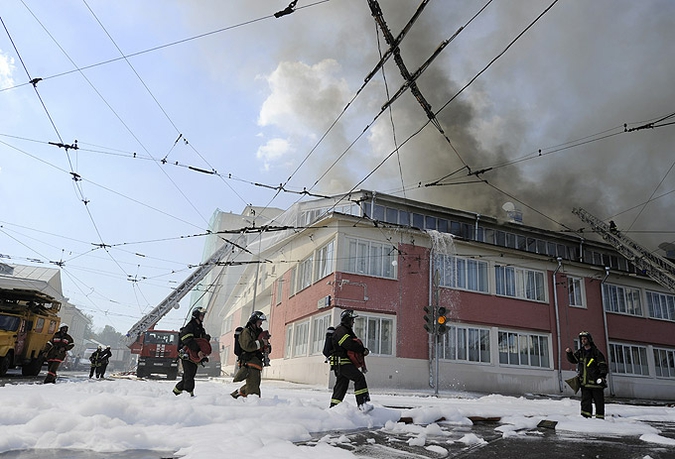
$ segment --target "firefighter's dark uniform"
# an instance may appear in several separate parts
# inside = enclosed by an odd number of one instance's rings
[[[354,381],[354,392],[357,405],[360,406],[366,402],[370,401],[370,398],[365,376],[352,362],[348,357],[347,350],[363,355],[365,348],[360,341],[355,340],[356,337],[349,322],[348,323],[342,322],[335,330],[332,337],[333,343],[333,352],[329,360],[336,377],[336,381],[331,399],[330,406],[334,406],[343,401],[349,386],[349,381]]]
[[[99,355],[99,364],[96,373],[96,378],[104,378],[107,367],[109,363],[109,359],[112,355],[111,349],[108,345],[105,350],[101,351]]]
[[[260,337],[263,332],[262,328],[257,326],[257,321],[246,324],[239,337],[239,341],[242,351],[240,358],[239,365],[244,366],[248,368],[245,384],[236,391],[231,394],[233,397],[246,396],[254,394],[261,396],[260,388],[263,365],[263,349],[265,344]]]
[[[581,391],[581,415],[585,417],[592,417],[592,404],[595,403],[596,414],[596,418],[604,419],[605,412],[604,393],[605,383],[608,370],[607,362],[603,354],[596,346],[588,334],[589,338],[590,349],[586,349],[583,347],[575,352],[567,352],[566,355],[569,362],[577,364],[577,369]],[[596,382],[601,379],[600,383]]]
[[[56,332],[50,341],[46,342],[45,352],[48,365],[48,372],[44,381],[44,383],[55,383],[57,378],[57,370],[65,358],[68,350],[72,349],[74,346],[73,338],[67,333],[67,327],[64,327]]]
[[[95,373],[96,373],[98,377],[98,370],[100,363],[100,362],[99,358],[102,351],[99,346],[99,348],[92,353],[89,359],[90,361],[90,369],[89,378],[93,377]]]
[[[198,317],[193,317],[187,325],[180,330],[179,337],[180,343],[185,346],[196,352],[200,350],[198,343],[194,340],[197,338],[205,338],[207,335],[201,321]],[[188,357],[182,360],[183,371],[182,378],[176,385],[173,390],[175,395],[180,395],[183,391],[187,391],[190,395],[194,396],[194,391],[195,383],[194,379],[198,369],[198,364],[192,361]]]

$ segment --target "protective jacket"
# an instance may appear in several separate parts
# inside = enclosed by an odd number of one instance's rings
[[[332,337],[333,343],[333,352],[329,360],[332,367],[350,364],[353,364],[348,355],[348,350],[363,356],[365,348],[360,340],[357,339],[351,327],[345,324],[340,324],[335,330]]]
[[[608,371],[607,361],[601,351],[592,343],[590,349],[587,350],[583,347],[575,352],[568,352],[567,357],[568,361],[577,364],[577,370],[579,378],[579,383],[582,387],[593,388],[604,388],[606,385],[606,378]],[[602,380],[601,383],[597,383],[598,378]]]
[[[262,370],[263,364],[263,348],[264,344],[260,337],[263,332],[262,328],[257,327],[255,323],[248,323],[239,336],[239,341],[242,351],[240,358],[241,364],[250,367]]]
[[[47,361],[57,361],[62,362],[65,358],[68,350],[72,349],[74,346],[73,338],[66,332],[59,330],[54,335],[51,340],[46,343],[45,353]]]
[[[109,348],[104,349],[99,355],[99,360],[102,365],[106,365],[109,363],[109,359],[112,355],[111,349]]]
[[[205,329],[199,320],[193,317],[179,332],[180,343],[195,352],[199,352],[200,350],[199,344],[194,340],[197,338],[206,338],[207,336]]]

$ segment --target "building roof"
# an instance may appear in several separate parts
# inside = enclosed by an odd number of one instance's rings
[[[2,269],[0,269],[0,289],[16,293],[31,292],[37,292],[46,300],[55,301],[59,303],[64,303],[68,300],[63,296],[61,281],[60,270],[56,268],[35,266],[15,265],[2,264]]]

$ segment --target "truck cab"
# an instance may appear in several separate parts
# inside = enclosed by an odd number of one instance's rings
[[[177,378],[179,366],[179,358],[178,354],[179,344],[179,335],[177,331],[156,330],[152,329],[143,333],[140,338],[140,342],[135,343],[132,347],[132,353],[139,353],[138,364],[136,373],[139,378],[147,377],[153,374],[162,374],[166,375],[167,379],[174,380]]]

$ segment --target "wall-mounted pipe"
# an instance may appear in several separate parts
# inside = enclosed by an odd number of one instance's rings
[[[554,303],[556,322],[557,348],[557,366],[558,370],[557,373],[560,393],[562,393],[564,389],[562,371],[562,357],[561,340],[559,308],[557,290],[557,274],[562,266],[562,257],[557,257],[557,261],[558,265],[552,275],[553,283]]]
[[[603,289],[604,284],[610,274],[610,268],[605,266],[605,274],[600,284],[601,284],[602,305],[603,319],[604,330],[606,349],[606,358],[608,361],[608,368],[609,366],[610,350],[609,343],[608,326],[607,319],[607,315],[604,303],[604,295],[602,295]],[[610,396],[615,396],[614,386],[613,383],[613,378],[610,371],[607,375],[608,387],[610,391]]]

